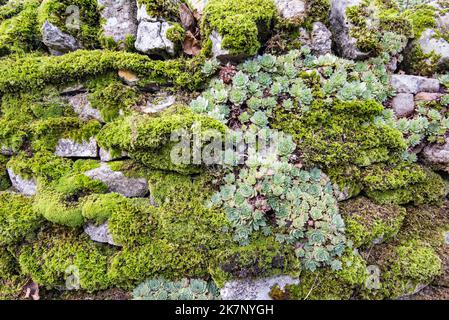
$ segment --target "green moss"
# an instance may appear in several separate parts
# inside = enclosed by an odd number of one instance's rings
[[[285,247],[278,242],[272,237],[262,237],[253,241],[250,245],[244,246],[235,246],[224,248],[217,252],[210,267],[211,275],[218,287],[222,287],[226,281],[233,279],[246,278],[267,277],[280,274],[290,274],[293,276],[298,276],[301,269],[300,261],[295,254],[293,248]]]
[[[156,239],[145,245],[137,247],[126,247],[112,258],[108,275],[113,282],[120,287],[131,288],[145,279],[162,275],[166,278],[171,279],[181,278],[187,275],[194,277],[204,277],[208,274],[205,269],[201,267],[206,261],[201,260],[205,257],[199,252],[194,250],[188,249],[189,245],[180,246],[172,244],[166,240],[158,240]]]
[[[175,20],[179,19],[179,7],[181,3],[185,3],[185,0],[178,1],[166,0],[138,0],[137,2],[139,7],[145,5],[148,15],[152,17],[162,17],[169,20]]]
[[[304,113],[288,112],[283,109],[278,109],[272,127],[291,134],[302,152],[306,164],[317,165],[327,170],[333,168],[347,165],[368,166],[372,164],[398,158],[406,146],[400,132],[385,125],[376,125],[373,117],[380,115],[383,109],[382,105],[374,101],[362,101],[340,102],[336,101],[330,104],[320,100],[314,100],[309,112]]]
[[[0,191],[2,191],[6,190],[11,186],[11,182],[9,178],[9,176],[6,169],[6,163],[7,163],[9,159],[6,157],[2,155],[0,155]]]
[[[136,245],[144,245],[152,241],[153,236],[157,226],[157,216],[160,210],[157,208],[150,205],[149,199],[126,199],[117,204],[112,208],[112,212],[108,223],[109,229],[115,243],[131,246]]]
[[[319,21],[329,27],[330,0],[306,0],[306,6],[307,14],[305,23],[306,27],[311,25],[315,22]]]
[[[76,227],[81,226],[84,222],[84,218],[82,214],[82,209],[84,197],[94,193],[107,193],[108,187],[100,181],[93,180],[84,175],[84,171],[94,168],[99,165],[94,161],[85,161],[79,160],[73,164],[72,171],[70,171],[57,180],[44,185],[41,179],[38,188],[38,194],[35,199],[33,206],[34,210],[51,222],[71,227]]]
[[[85,48],[92,49],[98,46],[98,38],[100,34],[100,16],[96,0],[44,0],[40,6],[38,12],[38,24],[41,28],[45,21],[48,21],[58,27],[60,30],[73,36],[82,43]],[[80,12],[75,11],[75,6],[78,11]],[[75,20],[79,18],[79,22]]]
[[[0,300],[9,300],[16,299],[20,293],[27,280],[20,276],[17,263],[12,254],[4,247],[0,247]]]
[[[405,53],[403,62],[402,67],[410,73],[423,76],[431,76],[440,70],[439,63],[441,56],[437,54],[433,51],[427,54],[424,53],[419,43],[414,43],[410,50]]]
[[[344,166],[338,166],[328,169],[326,173],[334,184],[334,188],[343,193],[348,197],[346,198],[352,198],[360,194],[363,188],[363,185],[361,179],[361,169],[355,165],[348,165]]]
[[[129,113],[129,109],[137,103],[140,99],[140,95],[136,89],[125,85],[119,81],[118,77],[114,74],[108,74],[108,75],[89,81],[87,85],[89,89],[88,99],[93,108],[100,110],[103,119],[107,122],[114,120],[123,113],[125,114]]]
[[[23,54],[24,53],[39,49],[41,46],[39,39],[39,32],[36,23],[37,16],[36,12],[39,4],[39,0],[29,0],[24,2],[23,9],[14,16],[9,19],[2,21],[0,25],[0,56],[15,53]]]
[[[426,243],[415,239],[415,240],[404,241],[393,245],[380,246],[376,250],[372,251],[369,259],[369,263],[376,265],[380,268],[380,273],[379,282],[377,288],[365,288],[362,292],[362,296],[366,298],[397,298],[414,293],[417,288],[422,285],[428,285],[437,276],[441,273],[441,261],[434,249]]]
[[[277,10],[273,1],[267,0],[249,0],[245,1],[231,0],[209,0],[204,10],[202,25],[202,33],[206,40],[213,31],[217,31],[222,37],[222,47],[229,50],[232,55],[255,55],[261,47],[261,40],[267,40],[270,30],[277,17]]]
[[[363,180],[367,196],[374,201],[380,204],[403,204],[414,203],[415,205],[440,203],[448,192],[448,184],[442,177],[428,169],[415,164],[401,163],[397,165],[391,165],[381,164],[368,168],[364,173]]]
[[[167,39],[171,41],[175,44],[179,46],[184,41],[186,32],[182,26],[180,24],[176,23],[177,24],[173,24],[167,31],[166,35]]]
[[[406,209],[396,205],[386,205],[380,206],[363,197],[358,198],[340,204],[340,211],[345,222],[346,228],[346,234],[353,243],[356,248],[364,246],[369,246],[383,242],[387,242],[396,236],[403,223],[406,213]]]
[[[347,250],[342,257],[342,269],[336,272],[329,269],[321,269],[314,272],[306,271],[302,272],[300,276],[300,283],[297,285],[287,285],[284,292],[277,287],[272,288],[271,295],[274,298],[285,298],[297,300],[348,300],[353,296],[354,290],[363,286],[368,276],[368,272],[366,268],[366,261],[355,251]]]
[[[33,56],[4,61],[0,67],[0,72],[3,76],[0,80],[0,92],[30,91],[40,89],[49,84],[63,85],[110,72],[123,69],[135,72],[140,77],[142,85],[163,85],[172,84],[178,87],[193,89],[201,87],[204,83],[205,77],[201,70],[201,66],[204,60],[204,56],[200,56],[187,60],[183,58],[173,60],[161,61],[153,60],[146,56],[134,53],[103,51],[96,50],[92,51],[80,50],[61,56],[41,57]]]
[[[97,139],[100,146],[107,150],[111,150],[115,154],[120,154],[125,150],[130,157],[139,161],[150,168],[175,171],[188,174],[201,172],[202,165],[190,163],[194,161],[178,163],[173,162],[171,155],[173,148],[180,142],[170,142],[173,132],[186,132],[192,135],[194,128],[198,126],[201,130],[199,136],[203,138],[203,132],[207,132],[207,130],[214,130],[224,134],[225,126],[218,121],[208,117],[196,114],[184,107],[175,106],[155,116],[132,115],[107,124],[103,128],[98,135]]]
[[[56,180],[69,171],[71,167],[71,161],[54,155],[52,152],[47,151],[43,152],[38,152],[29,157],[29,154],[23,152],[11,158],[7,165],[7,167],[12,169],[14,173],[19,174],[22,178],[29,179],[34,177],[45,179],[49,181]]]
[[[23,274],[29,275],[37,284],[46,288],[56,288],[65,285],[70,276],[76,279],[71,284],[79,283],[79,287],[90,292],[105,289],[111,285],[107,275],[108,261],[113,252],[110,248],[94,244],[85,234],[59,229],[50,229],[39,234],[39,239],[34,243],[21,248],[18,259]]]
[[[98,224],[102,224],[111,217],[113,211],[118,207],[120,207],[120,204],[126,201],[124,197],[118,194],[114,193],[108,193],[106,194],[93,194],[85,198],[83,202],[82,211],[82,216],[87,220],[93,220]]]
[[[382,53],[382,47],[381,43],[383,36],[386,32],[393,32],[399,35],[403,35],[409,37],[413,37],[413,29],[411,21],[407,17],[400,14],[399,9],[392,1],[377,1],[373,2],[367,0],[357,5],[346,8],[346,15],[348,20],[352,25],[350,29],[350,35],[357,40],[356,46],[363,52],[376,56]],[[371,22],[374,18],[378,20],[378,25]]]
[[[423,32],[427,29],[432,29],[437,26],[436,17],[436,9],[429,5],[419,5],[421,6],[416,6],[411,9],[407,10],[403,13],[403,16],[410,20],[412,25],[413,33],[415,38],[419,38]]]
[[[32,209],[32,199],[16,194],[5,192],[0,192],[0,246],[4,246],[19,243],[26,238],[31,238],[35,230],[39,228],[43,221],[42,217]]]

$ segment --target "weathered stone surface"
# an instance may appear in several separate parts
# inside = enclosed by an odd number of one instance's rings
[[[138,6],[137,11],[137,19],[139,23],[143,21],[154,22],[158,21],[157,17],[151,17],[147,12],[146,4],[141,4],[143,5]]]
[[[439,144],[431,144],[425,147],[422,153],[424,160],[429,163],[437,166],[441,169],[449,172],[449,138],[446,138],[445,143],[441,145]]]
[[[55,26],[50,22],[46,21],[43,25],[42,30],[42,39],[43,43],[47,46],[54,55],[58,55],[77,50],[81,48],[81,46],[78,42],[73,36],[63,33],[59,28]]]
[[[347,19],[346,14],[346,9],[349,7],[358,5],[364,0],[331,0],[331,9],[330,18],[331,30],[333,34],[337,50],[340,55],[345,58],[352,59],[362,59],[368,57],[368,53],[362,52],[356,47],[357,40],[350,36],[350,29],[351,25]]]
[[[84,226],[84,231],[93,241],[101,243],[106,243],[111,245],[118,246],[117,245],[113,240],[112,236],[109,231],[108,223],[106,222],[100,225],[96,225],[93,223],[89,223]]]
[[[81,93],[72,96],[66,97],[69,103],[82,120],[90,120],[94,119],[99,121],[104,123],[104,121],[99,110],[92,108],[92,107],[88,99],[88,93]]]
[[[272,287],[278,284],[281,289],[284,289],[285,285],[290,284],[299,284],[299,279],[295,279],[289,276],[276,276],[276,277],[254,280],[250,279],[240,280],[234,280],[226,283],[220,292],[223,300],[271,300],[269,293]]]
[[[101,181],[106,184],[111,192],[115,192],[127,197],[131,198],[136,197],[144,197],[148,192],[148,184],[146,179],[142,178],[129,178],[125,176],[122,172],[116,171],[111,170],[109,166],[105,163],[102,163],[100,167],[86,172],[84,174],[92,179]]]
[[[302,0],[275,0],[275,3],[278,9],[278,11],[281,17],[290,20],[300,21],[301,20],[305,17],[306,13],[306,1]]]
[[[207,3],[207,0],[190,0],[190,4],[191,4],[193,10],[197,10],[198,13],[202,14],[205,7]]]
[[[410,75],[400,74],[395,74],[397,75],[392,75],[391,80],[391,85],[395,88],[398,93],[410,93],[415,94],[419,92],[439,92],[440,88],[440,84],[438,80],[430,78],[423,77]]]
[[[144,105],[143,106],[139,106],[138,109],[140,112],[149,114],[156,113],[160,112],[168,108],[173,105],[176,101],[176,97],[171,95],[161,95],[161,96],[149,101]]]
[[[414,99],[414,95],[409,93],[398,93],[392,100],[391,104],[394,111],[397,117],[406,117],[414,113],[415,108]]]
[[[314,22],[311,35],[311,48],[314,54],[318,56],[328,54],[330,54],[332,50],[332,34],[323,23],[319,22]]]
[[[427,29],[422,33],[420,38],[418,42],[424,54],[428,54],[433,52],[439,56],[440,55],[439,64],[443,66],[449,63],[449,42],[442,38],[438,38],[436,30],[431,29]]]
[[[416,102],[417,101],[433,101],[438,100],[444,95],[440,93],[421,92],[420,92],[414,96]]]
[[[125,152],[121,152],[123,153],[119,156],[117,157],[112,156],[110,152],[109,151],[102,148],[100,148],[99,151],[100,160],[103,162],[108,162],[125,158],[129,155]]]
[[[449,231],[445,233],[444,237],[446,245],[449,245]]]
[[[210,39],[212,42],[212,53],[215,58],[220,58],[224,57],[229,56],[229,50],[225,49],[222,48],[222,43],[223,39],[221,35],[217,32],[215,30],[211,32]]]
[[[73,158],[98,158],[98,147],[95,139],[91,138],[89,141],[85,141],[81,143],[78,143],[70,139],[63,138],[59,140],[55,151],[55,155],[62,157]]]
[[[102,7],[101,16],[106,22],[102,25],[104,36],[113,38],[115,42],[124,41],[127,36],[136,36],[137,32],[137,4],[135,0],[97,0],[98,4]]]
[[[26,179],[22,178],[20,175],[15,174],[14,172],[11,168],[7,168],[7,171],[10,178],[10,180],[14,189],[15,189],[20,193],[25,196],[33,196],[36,194],[37,190],[37,185],[35,179]]]
[[[12,156],[14,153],[13,149],[5,146],[2,146],[0,149],[0,154],[7,156]]]
[[[169,23],[162,21],[157,21],[153,22],[149,21],[140,21],[137,32],[137,36],[135,44],[135,48],[142,53],[149,54],[165,56],[168,55],[172,57],[175,53],[174,43],[167,39],[166,35],[167,31],[170,27]]]

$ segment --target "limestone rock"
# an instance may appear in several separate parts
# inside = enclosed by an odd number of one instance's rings
[[[54,55],[59,55],[73,51],[75,51],[81,48],[81,46],[73,36],[63,33],[58,27],[47,21],[43,24],[42,31],[42,39],[43,43],[47,46]]]
[[[10,180],[14,189],[15,189],[20,193],[25,196],[34,196],[37,192],[37,185],[35,179],[25,179],[23,178],[19,175],[15,174],[13,170],[11,168],[7,168],[7,171],[10,178]]]
[[[125,158],[129,155],[125,152],[121,152],[123,153],[119,156],[117,157],[112,156],[110,152],[100,147],[99,152],[100,160],[103,162],[108,162]]]
[[[83,120],[90,120],[94,119],[104,123],[104,121],[99,110],[93,108],[89,102],[87,93],[82,93],[67,97],[69,103],[73,109],[79,116]]]
[[[314,22],[311,35],[311,48],[314,54],[318,56],[332,53],[332,34],[323,23],[319,22]]]
[[[167,39],[166,35],[168,30],[170,27],[169,23],[164,21],[157,21],[153,22],[149,21],[140,21],[137,32],[137,38],[135,44],[135,48],[139,51],[146,54],[165,56],[167,55],[172,56],[175,54],[175,48],[173,42]]]
[[[338,53],[343,57],[349,59],[362,59],[368,57],[368,53],[362,52],[358,49],[356,44],[357,40],[350,36],[350,31],[351,25],[347,18],[346,13],[346,9],[349,7],[358,5],[364,0],[331,0],[331,7],[330,20],[331,28]]]
[[[250,279],[240,280],[235,280],[225,283],[224,287],[221,290],[221,296],[223,300],[271,300],[269,293],[272,287],[277,284],[282,290],[288,284],[299,284],[299,279],[295,279],[289,276],[276,276],[274,277],[254,280]]]
[[[433,74],[441,70],[446,70],[449,63],[449,43],[448,39],[442,36],[449,31],[449,14],[444,6],[441,6],[439,1],[434,1],[429,4],[435,8],[434,14],[436,23],[436,27],[426,29],[421,33],[420,37],[411,43],[405,55],[405,63],[411,67],[411,72],[421,72],[422,69],[428,69],[427,73]],[[421,60],[417,60],[416,53],[420,51],[425,55],[434,53],[438,59],[429,59],[425,57]]]
[[[73,158],[98,158],[98,147],[95,139],[91,138],[89,141],[85,141],[78,143],[70,139],[63,138],[58,141],[57,147],[56,145],[55,155],[62,157]]]
[[[422,34],[418,42],[424,54],[429,54],[433,52],[439,56],[440,55],[439,64],[443,66],[449,63],[449,42],[442,38],[438,38],[436,31],[432,29],[426,29]]]
[[[3,145],[0,149],[0,154],[1,154],[5,156],[10,156],[14,155],[14,152],[12,148],[4,146]]]
[[[102,7],[101,16],[105,21],[102,27],[104,36],[113,38],[115,42],[124,41],[127,36],[136,36],[137,32],[137,4],[135,0],[123,0],[119,1],[115,0],[97,0],[98,4]]]
[[[143,106],[139,106],[138,109],[140,112],[149,114],[156,113],[160,112],[166,109],[175,104],[176,100],[176,97],[171,95],[164,95],[160,94],[162,95],[156,97],[156,98],[149,101],[144,105]]]
[[[207,0],[190,0],[190,4],[191,4],[193,10],[198,10],[196,11],[200,14],[202,14],[205,7],[207,3]]]
[[[415,94],[419,92],[439,92],[440,88],[440,84],[438,80],[424,77],[409,75],[399,74],[395,74],[397,75],[392,75],[390,84],[395,88],[398,93],[408,93]]]
[[[111,245],[118,246],[117,245],[113,240],[112,236],[109,231],[108,222],[106,222],[100,225],[96,225],[93,223],[89,223],[84,226],[84,231],[93,241],[101,243],[106,243]]]
[[[406,117],[414,113],[415,108],[414,99],[414,95],[409,93],[398,93],[392,100],[392,107],[395,113],[398,118],[405,117]]]
[[[105,163],[102,163],[100,167],[86,172],[84,174],[92,179],[101,181],[109,187],[109,191],[118,193],[124,196],[129,198],[140,197],[144,197],[148,192],[148,184],[146,179],[142,178],[129,178],[125,176],[122,172],[116,171],[111,170],[109,166]]]
[[[440,145],[441,144],[431,144],[425,147],[422,153],[424,160],[428,163],[435,165],[439,168],[449,173],[449,137],[447,137],[444,144]]]
[[[275,3],[278,9],[278,11],[281,17],[290,20],[296,21],[300,21],[305,17],[306,13],[306,1],[302,0],[275,0]]]

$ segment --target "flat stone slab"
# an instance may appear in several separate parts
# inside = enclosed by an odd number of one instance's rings
[[[15,189],[21,194],[25,196],[32,196],[36,195],[37,191],[37,185],[35,179],[25,179],[23,178],[19,175],[15,174],[11,168],[7,168],[7,171],[11,182],[14,189]]]
[[[92,138],[88,141],[83,141],[85,142],[78,143],[70,139],[63,138],[59,140],[55,151],[55,155],[62,157],[71,158],[98,158],[98,148],[96,140]]]
[[[269,295],[271,288],[278,284],[281,289],[284,289],[286,285],[291,284],[299,284],[299,278],[297,279],[293,278],[289,276],[278,276],[270,278],[252,280],[252,279],[239,280],[235,280],[225,283],[224,287],[220,290],[221,296],[223,300],[272,300]]]
[[[130,198],[141,197],[145,197],[148,193],[148,181],[144,178],[131,178],[127,177],[121,172],[117,171],[113,171],[106,163],[102,163],[99,167],[89,171],[86,171],[84,174],[94,180],[101,181],[109,187],[109,191],[118,193],[126,197]]]
[[[436,79],[428,78],[419,76],[409,75],[392,75],[390,84],[395,88],[398,93],[408,93],[415,94],[419,92],[439,92],[440,88],[440,82]]]

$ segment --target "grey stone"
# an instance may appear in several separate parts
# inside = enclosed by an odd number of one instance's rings
[[[56,145],[55,155],[62,157],[73,158],[98,158],[98,147],[95,139],[91,137],[89,141],[84,141],[80,143],[74,141],[70,139],[63,138],[58,141],[57,147]]]
[[[332,34],[323,23],[319,22],[314,22],[311,35],[311,48],[314,54],[318,56],[332,53]]]
[[[69,103],[82,120],[90,120],[94,119],[104,123],[105,122],[102,117],[100,111],[97,109],[93,109],[88,99],[88,93],[81,93],[73,96],[66,97]]]
[[[81,46],[78,42],[73,36],[63,33],[59,28],[55,26],[51,23],[46,20],[42,28],[42,40],[45,45],[50,49],[53,54],[58,55],[77,50],[81,48]]]
[[[438,55],[441,56],[439,62],[440,66],[449,63],[449,44],[446,40],[442,38],[438,38],[435,30],[431,29],[426,29],[421,35],[418,41],[423,53],[425,54],[429,54],[433,52]]]
[[[419,92],[438,92],[440,89],[440,85],[439,81],[435,79],[418,76],[401,74],[395,74],[397,75],[392,75],[390,83],[395,88],[398,93],[410,93],[415,94]]]
[[[191,5],[193,10],[197,10],[198,13],[202,14],[205,7],[207,3],[207,0],[191,0],[189,1]]]
[[[138,108],[140,112],[146,113],[148,114],[157,113],[162,111],[168,108],[173,105],[176,101],[176,97],[171,95],[167,95],[169,96],[163,96],[158,99],[156,99],[152,101],[148,101],[145,105]]]
[[[116,160],[119,160],[127,157],[129,155],[125,152],[122,152],[120,156],[112,156],[110,152],[100,147],[99,152],[100,160],[103,162],[108,162]]]
[[[287,284],[299,284],[299,279],[296,279],[289,276],[276,276],[271,278],[259,279],[252,280],[254,279],[235,280],[227,282],[221,290],[220,292],[223,300],[271,300],[269,293],[272,287],[277,284],[283,290]]]
[[[89,223],[84,226],[84,231],[93,241],[101,243],[106,243],[111,245],[118,246],[113,240],[112,236],[109,231],[108,222],[106,222],[100,225],[96,225],[93,223]]]
[[[3,145],[0,149],[0,154],[1,154],[5,156],[10,156],[14,155],[14,152],[12,148],[4,146]]]
[[[449,231],[445,233],[444,236],[445,241],[446,245],[449,245]]]
[[[428,145],[423,149],[422,154],[423,157],[426,162],[437,166],[441,169],[449,172],[449,137],[447,137],[444,144],[432,144]]]
[[[115,42],[124,41],[127,36],[136,36],[137,32],[137,5],[136,0],[97,0],[98,4],[102,7],[101,16],[106,22],[102,25],[104,36],[113,38]]]
[[[140,21],[137,32],[137,36],[135,44],[135,48],[139,51],[146,54],[166,56],[166,55],[173,56],[175,53],[174,43],[167,39],[166,35],[167,31],[170,27],[169,23],[162,21],[163,22],[158,21],[154,22],[146,21]]]
[[[86,172],[84,174],[92,179],[101,181],[106,184],[111,192],[115,192],[129,198],[140,197],[144,197],[148,192],[148,184],[146,179],[142,178],[129,178],[125,176],[122,172],[116,171],[111,170],[109,166],[105,163],[102,163],[99,168],[94,169]]]
[[[406,117],[414,113],[415,109],[414,99],[414,95],[410,93],[398,93],[392,100],[391,104],[394,111],[397,117]]]
[[[13,170],[11,168],[7,168],[7,171],[11,181],[13,188],[23,195],[26,196],[34,196],[37,192],[37,186],[36,182],[34,178],[30,179],[25,179],[23,178],[19,175],[15,174]]]
[[[349,7],[358,5],[364,0],[331,0],[331,8],[330,19],[331,29],[334,39],[337,50],[340,56],[349,59],[360,59],[367,58],[369,54],[361,51],[356,47],[357,40],[350,36],[350,31],[351,25],[347,19],[346,14],[346,9]]]
[[[306,15],[306,1],[300,0],[275,0],[275,3],[277,7],[279,13],[281,17],[290,20],[299,21],[303,19]]]

